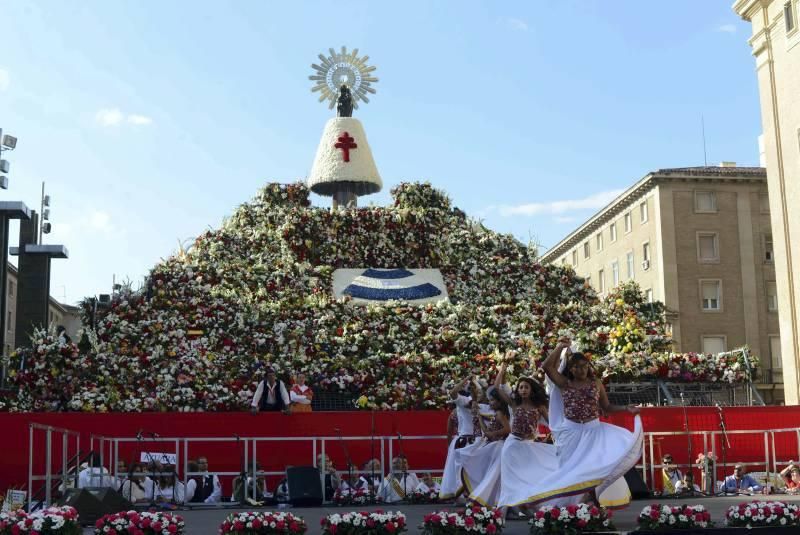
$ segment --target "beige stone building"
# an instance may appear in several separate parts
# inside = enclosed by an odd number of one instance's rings
[[[735,349],[746,344],[760,357],[763,371],[760,388],[767,403],[783,400],[777,296],[766,172],[763,168],[737,167],[732,162],[716,167],[697,167],[664,169],[649,173],[543,255],[543,262],[569,264],[601,294],[625,281],[635,280],[651,300],[665,302],[677,351],[719,352]]]
[[[776,281],[781,290],[778,301],[780,320],[785,395],[787,404],[800,404],[800,150],[800,0],[737,0],[732,8],[744,19],[752,23],[752,36],[749,41],[752,47],[759,86],[763,133],[761,140],[769,185],[771,218],[774,238]]]
[[[17,273],[17,269],[12,264],[8,264],[6,323],[5,345],[3,349],[3,354],[8,354],[22,343],[16,339],[16,331]],[[79,307],[63,304],[59,302],[51,296],[49,304],[49,324],[53,326],[63,325],[66,329],[67,334],[74,339],[81,325]]]

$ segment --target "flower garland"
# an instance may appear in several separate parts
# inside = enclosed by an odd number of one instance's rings
[[[800,508],[795,504],[789,504],[777,501],[752,501],[729,507],[726,516],[727,525],[733,527],[744,527],[748,528],[757,527],[783,527],[800,525]]]
[[[369,492],[364,488],[358,488],[354,489],[350,488],[340,488],[342,487],[336,489],[333,498],[334,504],[338,506],[357,505],[368,505],[376,503],[380,503],[384,500],[381,497]]]
[[[130,510],[106,515],[96,521],[94,531],[95,535],[105,535],[111,532],[121,535],[181,535],[185,533],[185,523],[182,516],[166,512],[141,512]]]
[[[655,503],[644,507],[640,513],[637,521],[640,530],[650,531],[684,529],[695,529],[713,527],[710,517],[710,513],[701,505],[687,505],[673,506]]]
[[[288,512],[271,512],[251,511],[230,514],[222,524],[219,531],[220,535],[230,534],[245,535],[290,534],[304,534],[307,530],[307,526],[304,520],[300,517]]]
[[[557,534],[571,534],[601,531],[616,531],[611,519],[612,513],[608,509],[583,503],[561,507],[545,506],[540,508],[529,522],[531,527],[530,531],[532,535]]]
[[[492,534],[501,533],[505,524],[504,513],[499,509],[489,508],[472,503],[466,506],[463,510],[453,511],[444,510],[428,514],[424,516],[422,525],[420,527],[422,533],[426,535],[464,535],[470,533]]]
[[[326,535],[390,535],[407,531],[405,515],[401,512],[383,511],[379,510],[374,512],[350,512],[342,514],[331,514],[321,520],[322,533]]]
[[[69,506],[51,507],[31,513],[20,510],[0,513],[0,535],[11,535],[32,534],[43,535],[80,535],[82,530],[78,522],[78,515],[77,510]]]
[[[506,235],[494,233],[452,207],[446,195],[427,184],[403,184],[394,190],[394,206],[338,211],[310,207],[308,190],[303,184],[268,185],[226,219],[219,229],[205,232],[190,247],[154,266],[143,289],[119,291],[107,308],[97,311],[96,328],[81,332],[79,344],[66,344],[52,333],[36,331],[33,348],[19,349],[10,356],[11,386],[17,391],[0,406],[0,411],[234,411],[246,409],[267,363],[283,374],[304,371],[318,398],[327,393],[351,397],[354,408],[392,410],[441,409],[447,397],[445,382],[464,373],[495,374],[495,352],[518,351],[508,370],[511,377],[528,373],[554,347],[560,330],[572,328],[584,348],[593,354],[595,367],[607,380],[676,380],[732,383],[747,380],[756,363],[734,353],[719,356],[670,353],[662,309],[647,302],[637,285],[627,283],[602,299],[570,267],[538,264],[535,250]],[[332,273],[336,267],[435,268],[440,270],[453,301],[414,307],[400,302],[358,307],[332,297]],[[84,324],[88,324],[90,305],[84,302]]]

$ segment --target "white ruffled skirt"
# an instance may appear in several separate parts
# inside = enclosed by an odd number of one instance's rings
[[[472,451],[479,447],[482,442],[478,440],[457,450],[455,449],[455,445],[459,438],[454,436],[448,448],[448,453],[440,486],[441,488],[439,496],[441,500],[451,499],[460,495],[464,491],[461,479],[461,472],[462,462],[470,457]]]
[[[504,442],[502,440],[490,442],[482,438],[480,445],[472,451],[470,455],[462,460],[461,477],[464,488],[470,500],[480,503],[481,505],[495,507],[499,498],[500,490],[501,458]]]

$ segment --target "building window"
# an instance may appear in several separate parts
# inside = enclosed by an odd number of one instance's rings
[[[701,304],[702,311],[720,311],[722,306],[721,299],[721,280],[701,280],[700,282]]]
[[[12,330],[12,313],[13,312],[9,311],[7,313],[7,332],[11,332]]]
[[[719,251],[718,234],[710,232],[697,232],[697,248],[698,262],[703,263],[712,263],[719,262]]]
[[[13,281],[8,281],[8,291],[9,297],[14,297],[15,291],[15,282]]]
[[[614,243],[617,239],[617,232],[616,223],[611,223],[610,228],[609,226],[610,237],[610,241]]]
[[[640,222],[645,224],[648,220],[648,210],[647,201],[642,201],[639,206],[640,212]]]
[[[613,261],[611,265],[612,269],[612,279],[614,287],[618,286],[620,281],[619,269],[619,265],[617,261]]]
[[[700,213],[716,213],[717,209],[716,196],[714,191],[695,191],[695,212]]]
[[[634,251],[629,251],[626,256],[627,272],[627,277],[629,280],[634,278]]]
[[[598,272],[598,291],[602,294],[605,290],[605,284],[604,271],[605,270],[601,269]]]
[[[587,259],[590,257],[590,243],[588,240],[583,244],[584,254],[584,258]]]
[[[785,26],[787,33],[795,30],[797,23],[795,19],[794,5],[793,1],[789,0],[784,5],[784,12]]]
[[[769,263],[773,263],[774,259],[773,239],[771,234],[763,234],[764,258],[764,262]]]
[[[650,250],[650,246],[649,242],[645,242],[642,246],[642,266],[643,270],[648,270],[650,267],[651,257]]]
[[[590,274],[586,276],[586,281],[590,286],[592,283],[591,274],[590,276]]]
[[[648,288],[645,292],[646,300],[648,303],[652,303],[653,301],[653,292],[652,288]]]
[[[577,266],[578,264],[578,251],[576,250],[575,249],[572,253],[572,264],[573,266]]]
[[[769,201],[769,197],[767,193],[759,194],[759,200],[760,210],[762,214],[766,214],[770,212]]]
[[[566,257],[562,257],[561,262],[562,265],[567,265],[567,259]]]
[[[782,363],[781,352],[780,337],[777,335],[770,335],[769,337],[770,360],[772,376],[771,382],[776,383],[783,383],[782,370]]]
[[[597,233],[596,236],[596,249],[598,252],[603,250],[603,237],[602,233]]]
[[[775,281],[766,281],[766,290],[767,298],[768,310],[773,312],[778,310],[778,306],[777,285]]]
[[[704,353],[717,354],[722,353],[726,351],[726,340],[725,336],[715,335],[704,335],[702,338],[702,350]]]
[[[627,233],[631,232],[632,228],[632,217],[630,212],[627,212],[624,216],[624,227],[625,233]]]

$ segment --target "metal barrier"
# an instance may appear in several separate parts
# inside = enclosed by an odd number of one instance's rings
[[[69,488],[70,470],[70,451],[71,438],[74,438],[74,457],[79,465],[80,449],[80,436],[78,432],[46,425],[29,423],[29,432],[28,487],[27,511],[31,512],[33,507],[43,503],[49,506],[51,504],[54,480],[61,480],[62,489]],[[35,474],[34,454],[35,438],[38,433],[43,431],[45,435],[45,455],[44,474]],[[53,449],[54,445],[53,434],[61,435],[61,467],[59,476],[54,478],[53,463]],[[34,496],[34,481],[44,481],[44,496],[38,498]],[[75,469],[75,486],[77,486],[78,471]]]

